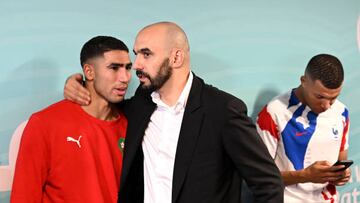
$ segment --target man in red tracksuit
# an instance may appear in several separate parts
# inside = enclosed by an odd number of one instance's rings
[[[131,63],[126,45],[116,38],[104,36],[97,36],[85,43],[81,51],[81,63],[85,77],[85,85],[91,94],[91,105],[83,106],[64,100],[54,104],[32,115],[23,133],[16,166],[11,198],[12,203],[30,202],[39,203],[39,202],[106,203],[117,202],[122,162],[122,150],[127,128],[127,120],[118,105],[114,105],[123,100],[131,77]]]

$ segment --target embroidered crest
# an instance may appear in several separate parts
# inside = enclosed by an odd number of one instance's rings
[[[118,146],[121,152],[122,154],[124,150],[125,141],[125,138],[120,138],[118,141]]]
[[[333,127],[332,130],[333,138],[335,139],[339,139],[339,133],[337,129]]]

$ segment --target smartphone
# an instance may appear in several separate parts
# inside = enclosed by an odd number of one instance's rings
[[[339,160],[332,166],[342,165],[346,166],[345,167],[338,170],[336,171],[341,171],[346,169],[352,165],[353,163],[353,161],[351,160]]]

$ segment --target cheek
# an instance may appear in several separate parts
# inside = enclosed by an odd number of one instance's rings
[[[116,78],[116,74],[112,72],[108,71],[110,72],[101,73],[103,74],[98,75],[98,80],[102,82],[102,83],[107,82],[109,83],[110,82],[114,81]]]
[[[144,69],[144,72],[150,76],[152,78],[156,75],[156,71],[154,71],[154,68],[150,66],[151,67],[149,67],[146,69]]]
[[[321,104],[321,100],[320,100],[316,98],[311,98],[310,101],[311,104],[316,105],[320,105]]]
[[[321,101],[314,96],[310,95],[307,95],[306,100],[307,103],[309,107],[313,108],[317,108],[321,103]]]
[[[99,90],[103,88],[104,86],[103,82],[104,83],[103,79],[99,78],[96,78],[94,81],[94,88],[95,86],[96,90]]]
[[[314,99],[316,100],[312,100],[311,107],[311,108],[318,109],[316,110],[321,109],[322,109],[322,101],[318,99]]]
[[[113,78],[108,75],[98,75],[94,81],[94,85],[99,89],[106,89],[109,85],[110,84],[112,83],[113,79]]]
[[[132,76],[131,70],[129,72],[128,70],[126,74],[128,79],[129,80],[130,80]]]
[[[148,72],[152,75],[156,75],[159,71],[159,70],[162,65],[162,63],[160,62],[153,62],[149,64],[148,68]]]

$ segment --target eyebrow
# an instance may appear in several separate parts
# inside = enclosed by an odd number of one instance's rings
[[[333,97],[328,97],[321,94],[317,94],[317,95],[322,97],[323,98],[330,100],[333,100],[337,98],[340,94],[337,95]]]
[[[138,51],[133,50],[134,54],[137,55],[137,53],[152,53],[152,51],[148,48],[143,48]]]
[[[131,65],[132,65],[131,61],[130,63],[112,63],[107,66],[108,67],[114,67],[112,66],[121,67],[125,67]]]

